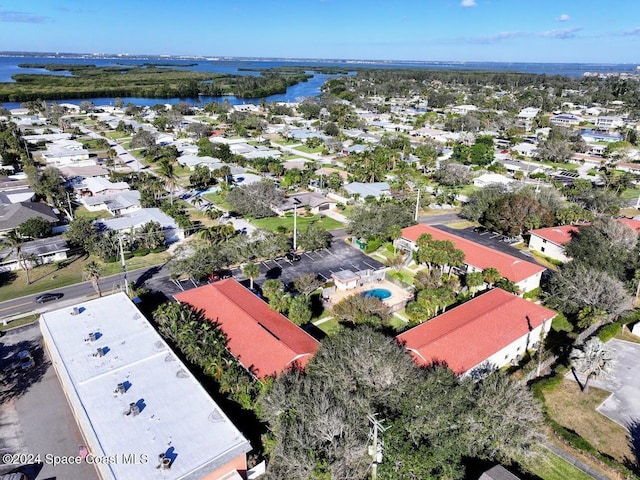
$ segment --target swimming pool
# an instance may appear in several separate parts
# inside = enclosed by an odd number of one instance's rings
[[[393,295],[392,294],[388,289],[379,288],[375,288],[377,289],[368,290],[364,292],[362,292],[362,296],[367,297],[372,297],[377,298],[380,300],[384,300],[389,298]]]

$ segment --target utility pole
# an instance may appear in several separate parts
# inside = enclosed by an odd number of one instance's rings
[[[370,437],[372,440],[372,445],[369,446],[369,453],[373,458],[371,466],[371,476],[372,480],[376,480],[377,476],[377,464],[382,462],[383,441],[378,439],[378,432],[384,433],[389,427],[384,427],[380,421],[372,414],[368,414],[367,417],[372,424],[372,429],[370,432]]]
[[[122,235],[118,236],[119,245],[121,260],[121,265],[122,267],[125,286],[125,292],[129,297],[129,287],[127,278],[126,265],[124,255],[123,244],[122,239]]]
[[[67,190],[66,195],[67,199],[69,208],[69,212],[70,220],[72,221],[74,220],[73,215],[73,210],[70,198],[69,192]]]
[[[298,205],[302,202],[297,198],[293,198],[294,206],[294,216],[293,237],[293,251],[297,251],[297,211]]]
[[[420,187],[418,187],[418,191],[416,203],[414,221],[417,222],[418,220],[419,209],[420,203]]]

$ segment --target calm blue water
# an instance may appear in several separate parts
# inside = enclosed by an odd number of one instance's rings
[[[240,59],[182,60],[166,58],[148,58],[142,59],[120,58],[105,58],[26,56],[0,56],[0,82],[12,82],[12,74],[23,73],[69,75],[69,72],[49,72],[43,69],[24,69],[17,66],[22,63],[55,63],[90,64],[101,66],[138,65],[145,63],[171,63],[173,68],[182,68],[205,72],[247,75],[260,75],[255,71],[241,71],[240,68],[250,68],[261,69],[285,66],[309,66],[312,71],[314,66],[323,67],[395,69],[402,68],[452,70],[508,71],[524,73],[559,75],[574,77],[580,77],[587,71],[600,73],[623,72],[636,73],[636,64],[528,63],[473,62],[420,62],[398,61],[389,62],[333,60],[306,60]],[[318,74],[308,81],[288,88],[287,93],[268,97],[265,101],[293,101],[306,97],[313,97],[320,94],[320,88],[330,75]],[[195,103],[223,102],[226,98],[231,104],[259,103],[261,99],[240,99],[230,96],[225,97],[202,97],[198,99],[169,99],[123,98],[123,102],[146,106],[162,103],[172,104],[181,101]],[[96,105],[108,105],[113,103],[114,98],[62,100],[63,102],[77,104],[84,100],[92,101]],[[4,103],[6,108],[18,108],[20,103]]]
[[[392,293],[387,289],[377,288],[375,289],[369,290],[362,293],[361,295],[365,297],[372,297],[377,298],[380,300],[384,300],[391,297]]]

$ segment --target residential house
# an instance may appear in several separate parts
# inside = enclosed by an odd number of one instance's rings
[[[479,480],[519,480],[521,479],[507,470],[507,469],[500,465],[496,465],[482,474]]]
[[[0,236],[1,236],[14,229],[18,228],[21,224],[30,219],[36,217],[40,217],[51,223],[52,227],[58,223],[59,219],[57,215],[51,207],[43,203],[35,202],[21,202],[17,203],[0,205]]]
[[[495,184],[508,185],[514,183],[514,180],[503,175],[494,173],[486,173],[475,178],[473,181],[474,186],[481,187],[485,187],[489,185]]]
[[[597,129],[602,130],[613,130],[624,126],[624,121],[621,117],[615,116],[598,116],[595,120],[595,125]]]
[[[140,192],[136,190],[131,191],[125,191],[111,194],[88,196],[82,197],[81,202],[87,210],[92,212],[105,210],[115,216],[125,215],[141,209],[140,198]]]
[[[450,109],[452,113],[462,115],[466,115],[472,112],[478,111],[478,107],[474,105],[457,105],[459,106],[455,106]]]
[[[25,179],[18,179],[14,177],[6,176],[0,176],[0,204],[8,204],[32,201],[35,196],[35,192],[30,187],[29,181]]]
[[[507,365],[519,362],[528,351],[537,349],[541,341],[549,330],[556,312],[497,288],[480,295],[436,317],[397,336],[397,341],[407,349],[415,361],[421,366],[427,366],[435,362],[443,362],[458,375],[466,375],[476,378]]]
[[[96,459],[118,459],[111,461],[95,461],[97,477],[103,479],[194,479],[219,480],[239,479],[247,470],[246,455],[251,449],[250,443],[234,425],[191,372],[124,292],[121,292],[43,313],[39,321],[44,347],[54,369],[81,434],[83,445]]]
[[[312,192],[304,192],[288,196],[285,200],[283,204],[272,208],[279,215],[283,215],[288,212],[292,212],[294,209],[299,212],[302,209],[308,208],[311,213],[318,214],[324,211],[330,210],[335,206],[335,202],[318,193]]]
[[[402,229],[402,237],[395,242],[398,248],[408,251],[417,250],[417,239],[424,234],[430,234],[434,240],[450,240],[456,248],[462,251],[465,255],[462,273],[481,271],[492,267],[497,269],[501,276],[513,282],[524,293],[539,287],[541,276],[545,268],[536,264],[523,260],[452,234],[424,224],[420,224]]]
[[[119,232],[126,233],[139,228],[151,221],[158,222],[161,226],[167,243],[173,243],[185,238],[184,230],[178,226],[175,220],[157,208],[143,208],[123,216],[112,218],[104,218],[96,221],[96,224],[101,228],[112,230]]]
[[[176,294],[175,299],[202,311],[209,320],[217,324],[226,336],[228,341],[227,348],[247,370],[260,379],[277,375],[296,365],[303,368],[319,348],[319,343],[312,337],[281,314],[271,309],[266,303],[244,287],[234,279],[231,278]]]
[[[525,157],[529,158],[533,158],[537,156],[538,149],[536,145],[529,143],[519,143],[511,148],[511,150],[516,152]]]
[[[550,118],[550,123],[553,125],[568,127],[573,127],[577,126],[582,122],[582,118],[577,115],[571,114],[567,114],[563,113],[561,114],[555,115]]]
[[[200,156],[194,155],[188,154],[190,155],[183,155],[177,158],[177,161],[181,166],[186,167],[193,171],[196,166],[207,166],[210,170],[214,170],[222,166],[221,159],[215,158],[208,156]]]
[[[529,107],[525,107],[527,108],[522,109],[517,116],[517,125],[523,127],[526,131],[530,131],[533,125],[533,121],[540,112],[540,108]]]
[[[561,226],[529,230],[530,237],[528,246],[530,250],[536,251],[550,258],[563,262],[566,262],[570,259],[566,256],[564,248],[566,244],[570,242],[574,234],[578,231],[578,227],[573,225]]]
[[[373,182],[369,183],[357,182],[352,182],[344,186],[344,188],[351,196],[358,196],[363,199],[369,196],[372,196],[377,199],[390,196],[390,185],[386,182]]]
[[[56,236],[25,242],[22,246],[21,252],[23,257],[28,259],[30,266],[34,266],[57,262],[67,259],[67,253],[70,249],[65,239],[60,236]],[[23,268],[19,263],[14,248],[6,248],[0,251],[0,272],[13,271]]]
[[[129,191],[130,188],[127,182],[111,182],[109,179],[101,177],[91,177],[84,179],[82,183],[76,187],[76,192],[81,196],[94,195],[110,195]]]

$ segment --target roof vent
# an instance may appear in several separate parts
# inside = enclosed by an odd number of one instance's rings
[[[157,468],[163,469],[161,470],[166,470],[170,469],[171,465],[171,458],[167,457],[164,452],[158,455],[159,464]]]
[[[97,332],[90,332],[87,338],[85,338],[85,342],[95,342],[100,336],[101,335]]]
[[[133,402],[129,404],[129,408],[124,414],[127,416],[136,416],[140,413],[140,409],[137,403]]]

